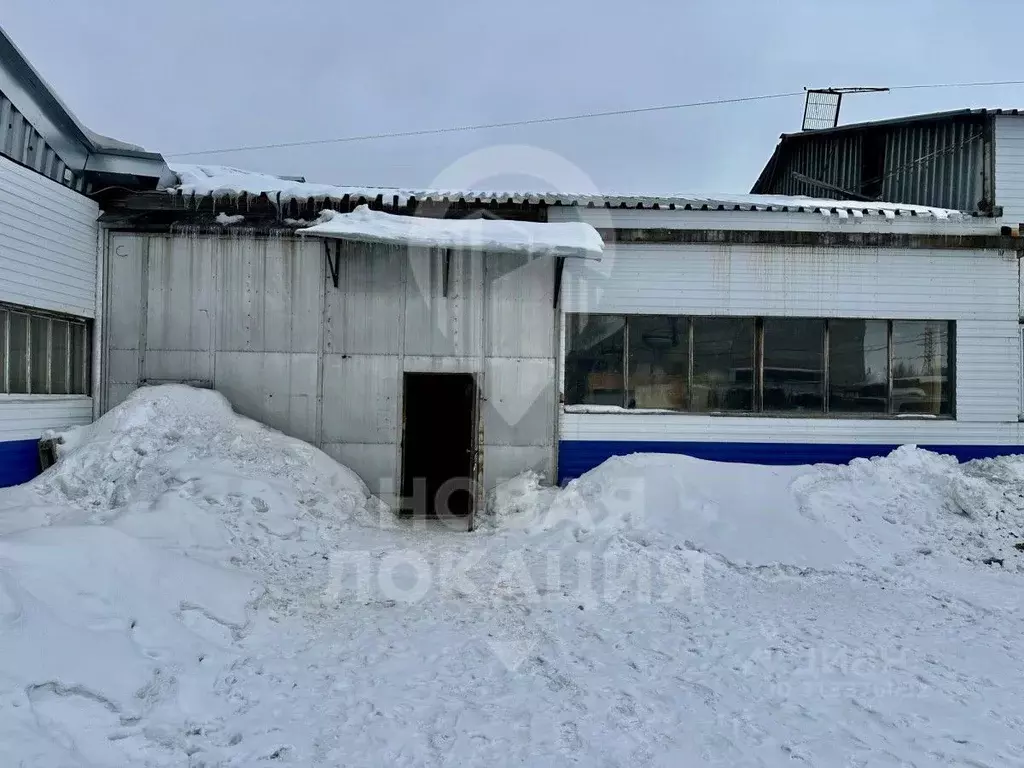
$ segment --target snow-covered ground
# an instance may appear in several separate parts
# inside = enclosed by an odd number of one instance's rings
[[[1024,563],[1024,458],[964,464],[912,448],[845,467],[776,468],[715,464],[677,456],[635,456],[612,460],[562,490],[545,488],[530,474],[499,487],[479,531],[469,534],[395,520],[354,475],[315,449],[234,415],[219,394],[180,386],[141,390],[95,425],[68,434],[60,463],[30,485],[0,492],[0,752],[3,766],[619,765],[690,766],[1011,766],[1024,764],[1024,622],[1020,610]]]

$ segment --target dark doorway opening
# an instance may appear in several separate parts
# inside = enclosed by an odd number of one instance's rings
[[[477,394],[474,376],[468,373],[405,373],[404,378],[403,471],[402,492],[405,513],[440,518],[472,516],[476,484],[474,479],[477,424]]]

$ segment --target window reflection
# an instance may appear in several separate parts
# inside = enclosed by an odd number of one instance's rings
[[[888,408],[888,323],[884,320],[830,320],[829,328],[829,411],[837,413],[868,413],[885,414]]]
[[[949,344],[948,323],[932,321],[892,321],[892,410],[893,414],[920,414],[945,415],[952,413],[952,390],[949,366]]]
[[[681,410],[687,406],[687,380],[689,372],[689,320],[684,317],[660,316],[638,316],[628,318],[629,351],[628,406],[632,408],[645,408]]]
[[[569,315],[567,323],[567,347],[565,371],[565,397],[568,404],[613,405],[622,407],[625,403],[624,368],[625,336],[625,317],[610,315],[580,315]]]
[[[693,383],[691,395],[691,409],[697,411],[749,411],[753,409],[754,374],[754,318],[693,318]]]
[[[824,355],[825,321],[820,319],[766,318],[763,322],[763,407],[765,411],[824,411]]]

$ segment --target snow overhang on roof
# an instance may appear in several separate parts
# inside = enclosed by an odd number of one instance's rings
[[[324,210],[316,224],[296,231],[301,235],[418,247],[573,258],[600,259],[604,249],[603,240],[594,227],[583,222],[553,223],[525,222],[480,218],[458,219],[441,219],[399,215],[372,210],[363,204],[350,213]]]
[[[471,204],[479,205],[498,204],[569,206],[596,208],[787,212],[794,213],[816,213],[843,218],[917,216],[946,220],[963,218],[962,212],[939,208],[895,203],[850,201],[791,196],[740,194],[639,196],[605,195],[583,195],[555,192],[440,190],[376,187],[338,186],[305,182],[223,166],[175,165],[170,166],[177,177],[177,184],[165,184],[166,191],[172,195],[222,198],[259,197],[264,195],[276,205],[298,202],[377,201],[381,207],[405,207],[412,203]]]

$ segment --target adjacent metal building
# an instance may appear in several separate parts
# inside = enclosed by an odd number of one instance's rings
[[[166,167],[160,157],[89,132],[68,111],[0,29],[0,486],[18,483],[33,477],[39,470],[38,439],[45,430],[90,422],[94,415],[92,350],[98,299],[97,282],[100,206],[85,193],[111,183],[152,188]]]
[[[751,190],[758,194],[806,195],[839,199],[876,200],[950,208],[998,218],[1005,224],[1016,228],[1024,219],[1024,116],[1017,110],[964,109],[785,134]]]

